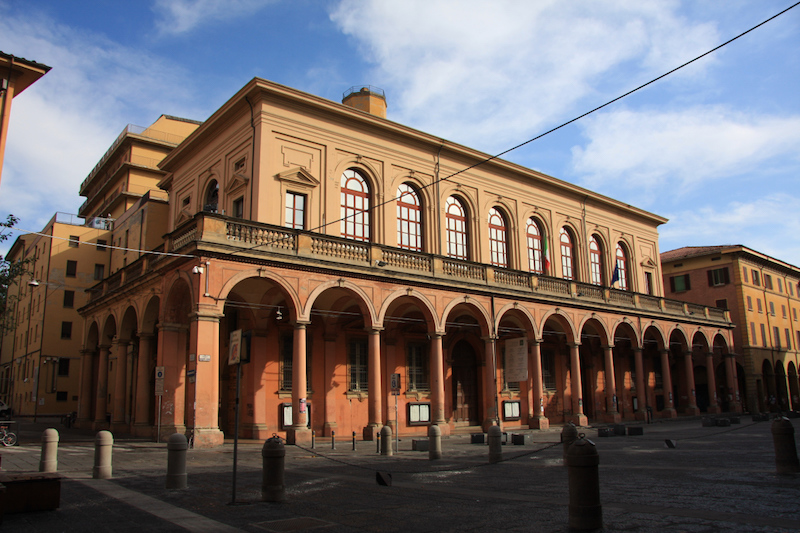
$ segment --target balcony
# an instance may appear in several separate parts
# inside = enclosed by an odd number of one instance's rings
[[[706,307],[654,296],[513,270],[499,268],[488,265],[308,232],[250,222],[210,213],[198,213],[194,218],[169,235],[163,250],[176,254],[217,255],[221,257],[232,254],[245,260],[265,260],[334,270],[338,272],[389,278],[401,283],[416,282],[454,290],[484,291],[510,298],[528,298],[549,302],[555,305],[576,306],[598,310],[701,322],[724,326],[730,325],[729,312],[723,309]],[[169,257],[149,255],[131,264],[94,289],[93,300],[130,280],[140,277],[168,262]]]

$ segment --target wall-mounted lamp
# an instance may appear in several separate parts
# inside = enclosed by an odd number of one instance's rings
[[[193,267],[192,270],[192,274],[197,275],[203,274],[210,266],[210,261],[205,261],[200,264]],[[206,273],[205,280],[205,290],[204,297],[210,297],[209,290],[209,277]]]
[[[377,267],[384,267],[388,264],[385,261],[381,260],[376,260],[375,264],[376,264]]]
[[[278,307],[276,313],[276,321],[280,321],[283,319],[283,315],[280,307]]]
[[[28,286],[31,287],[38,287],[40,284],[40,282],[36,280],[32,280],[28,282]]]
[[[192,270],[192,273],[198,275],[203,273],[204,272],[204,268],[201,266],[194,266]]]

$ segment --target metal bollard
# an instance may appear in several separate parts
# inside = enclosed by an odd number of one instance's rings
[[[316,434],[315,430],[312,430],[311,439],[311,449],[315,449],[315,440]]]
[[[57,429],[49,428],[42,433],[42,441],[41,456],[39,468],[39,472],[57,472],[58,461],[57,459],[59,436]]]
[[[285,458],[285,447],[282,439],[276,435],[266,440],[262,450],[262,501],[275,502],[281,502],[285,500],[285,485],[284,480]]]
[[[335,431],[331,431],[331,449],[334,450],[335,450]]]
[[[93,474],[93,479],[110,479],[112,476],[112,457],[113,435],[108,431],[102,430],[97,433],[95,440],[95,452]]]
[[[797,453],[794,434],[795,430],[790,420],[785,417],[781,417],[774,420],[771,427],[775,452],[776,469],[778,474],[790,474],[800,472],[800,464]]]
[[[354,430],[352,433],[352,450],[355,451],[356,451],[356,433]]]
[[[490,463],[496,463],[502,461],[502,429],[498,426],[491,426],[488,431],[488,432],[489,460]]]
[[[376,436],[376,453],[380,453],[381,451],[381,435],[379,431]]]
[[[441,444],[441,429],[436,424],[429,426],[428,432],[429,442],[429,460],[436,460],[441,459],[442,455]]]
[[[183,489],[187,488],[186,458],[188,447],[188,441],[185,435],[176,433],[169,437],[167,446],[168,452],[168,459],[166,483],[165,489]]]
[[[599,456],[594,443],[581,434],[577,440],[571,445],[567,453],[566,460],[568,468],[569,492],[569,529],[574,530],[593,530],[602,528],[602,508],[600,502],[600,493],[598,467],[599,463]]]
[[[572,443],[576,441],[578,437],[578,432],[576,426],[571,422],[570,422],[564,426],[561,433],[561,440],[563,444],[563,456],[564,464],[566,467],[566,462],[567,452]]]
[[[393,456],[392,437],[392,430],[390,426],[385,425],[380,429],[381,455]]]

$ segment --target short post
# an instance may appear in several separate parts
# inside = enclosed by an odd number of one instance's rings
[[[778,474],[792,474],[800,471],[800,464],[798,458],[794,435],[795,430],[790,420],[785,417],[781,417],[774,420],[771,427],[775,452],[776,469]]]
[[[441,459],[442,455],[441,444],[441,429],[435,424],[428,427],[429,446],[429,460],[436,460]]]
[[[335,450],[335,431],[331,431],[331,449],[334,450]]]
[[[379,431],[376,436],[376,453],[380,453],[381,451],[381,435]]]
[[[285,447],[282,439],[276,435],[266,440],[262,450],[262,501],[273,502],[281,502],[285,500],[285,487],[284,480],[285,458]]]
[[[494,425],[489,428],[488,432],[489,462],[493,464],[502,461],[502,431],[500,427]]]
[[[579,438],[571,445],[567,453],[566,460],[568,468],[569,496],[569,529],[574,530],[593,530],[602,528],[602,509],[600,501],[599,472],[598,474],[599,456],[594,443],[581,434]]]
[[[355,451],[356,451],[356,433],[354,430],[352,433],[352,450]]]
[[[168,459],[166,483],[165,489],[183,489],[187,488],[186,458],[188,447],[188,441],[185,435],[179,433],[175,433],[169,437],[167,446],[168,452]]]
[[[393,456],[392,437],[392,430],[389,425],[385,425],[380,429],[381,455]]]
[[[570,422],[564,426],[561,433],[561,438],[563,445],[563,456],[564,464],[566,467],[566,462],[567,452],[572,443],[578,438],[578,432],[576,426],[571,422]]]
[[[312,430],[311,439],[311,449],[315,449],[315,440],[316,434],[315,430]]]
[[[58,463],[57,459],[59,436],[57,429],[49,428],[42,433],[42,441],[41,456],[39,468],[39,472],[57,472],[57,467]]]
[[[112,476],[112,456],[113,436],[110,431],[102,430],[97,433],[95,440],[95,452],[93,474],[93,479],[110,479]]]

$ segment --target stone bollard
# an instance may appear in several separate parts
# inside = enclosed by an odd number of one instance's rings
[[[794,434],[795,430],[790,420],[784,417],[774,419],[771,428],[773,438],[775,453],[776,468],[778,474],[790,474],[800,472],[800,464],[797,453]]]
[[[573,423],[570,422],[564,426],[561,433],[561,440],[563,444],[563,456],[564,464],[566,467],[566,462],[567,452],[572,443],[578,438],[578,433],[577,429]]]
[[[441,444],[441,429],[435,424],[430,426],[428,430],[429,444],[429,460],[436,460],[441,459],[442,455]]]
[[[285,485],[284,480],[285,458],[285,447],[282,439],[276,435],[266,440],[262,450],[262,501],[275,502],[281,502],[285,500]]]
[[[57,459],[59,436],[57,429],[49,428],[42,433],[42,441],[41,456],[39,468],[39,472],[57,472],[58,461]]]
[[[602,528],[602,509],[600,501],[599,472],[598,474],[599,456],[594,443],[581,434],[579,438],[571,445],[567,453],[566,460],[568,468],[569,494],[569,529],[574,530],[593,530]]]
[[[390,426],[384,425],[380,431],[381,451],[381,455],[393,456],[392,437],[392,430]]]
[[[488,431],[489,463],[496,463],[502,461],[502,429],[498,426],[491,426]]]
[[[97,433],[95,440],[95,452],[93,474],[93,478],[98,479],[110,479],[112,476],[112,457],[113,435],[108,431],[102,430]]]
[[[187,488],[186,458],[188,447],[188,442],[186,436],[182,434],[176,433],[169,437],[167,446],[168,452],[168,459],[166,483],[166,489],[183,489]]]

